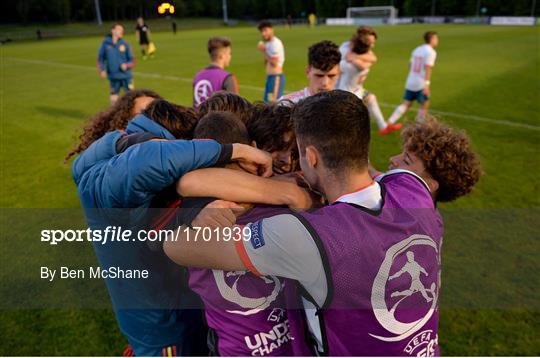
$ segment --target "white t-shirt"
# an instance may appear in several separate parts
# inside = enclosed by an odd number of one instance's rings
[[[304,89],[285,95],[281,97],[278,101],[283,101],[287,100],[292,102],[293,103],[297,103],[302,100],[310,96],[311,96],[311,94],[308,87],[305,87]]]
[[[369,69],[362,69],[351,63],[346,60],[346,56],[350,49],[350,43],[351,42],[347,41],[340,46],[339,50],[341,54],[340,69],[340,76],[337,81],[336,88],[337,89],[348,91],[353,93],[362,98],[363,92],[363,87],[362,85],[368,74]]]
[[[429,44],[424,44],[414,49],[412,53],[410,61],[409,72],[406,83],[406,89],[412,91],[418,91],[422,90],[425,86],[425,65],[434,66],[436,58],[436,52]]]
[[[271,57],[278,56],[278,61],[277,66],[282,67],[284,63],[285,59],[285,55],[284,48],[283,44],[281,40],[275,36],[270,41],[266,42],[266,47],[265,52],[267,56]]]

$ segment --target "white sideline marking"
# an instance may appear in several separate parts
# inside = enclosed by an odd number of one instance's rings
[[[512,127],[522,128],[540,131],[540,126],[514,122],[506,120],[495,119],[473,115],[442,111],[430,109],[430,112],[437,115],[448,116],[462,119],[488,123]],[[39,60],[32,60],[10,57],[4,57],[4,59],[20,62],[34,64],[51,66],[97,72],[97,67],[60,63],[56,62]],[[160,79],[185,82],[191,83],[193,79],[170,75],[165,75],[154,73],[149,73],[133,71],[133,74],[138,77]],[[240,84],[240,88],[262,92],[265,90],[260,87]],[[382,107],[393,108],[397,107],[397,104],[392,104],[381,102],[379,102]],[[414,111],[419,111],[416,109],[411,109]]]

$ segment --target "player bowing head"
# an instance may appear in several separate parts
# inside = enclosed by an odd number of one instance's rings
[[[273,169],[276,174],[290,173],[294,169],[295,147],[295,138],[292,117],[292,107],[283,103],[270,104],[262,103],[256,104],[251,117],[247,124],[247,128],[254,145],[258,148],[271,153],[273,160]]]
[[[430,119],[423,123],[414,123],[405,128],[402,134],[403,142],[403,152],[390,158],[390,170],[400,169],[412,171],[421,177],[429,187],[434,200],[442,202],[452,201],[469,193],[478,181],[482,172],[478,158],[472,148],[469,137],[463,131],[457,131],[433,119]]]
[[[341,55],[338,47],[334,42],[324,40],[311,46],[308,51],[308,64],[306,72],[309,83],[308,87],[281,97],[281,100],[288,100],[295,103],[314,94],[322,92],[329,91],[334,89],[340,73],[339,63],[341,59]]]
[[[222,144],[235,143],[250,144],[250,138],[246,126],[237,116],[232,113],[223,111],[215,111],[207,114],[200,119],[194,131],[194,139],[213,139]]]
[[[141,114],[154,121],[167,130],[177,139],[192,139],[193,135],[193,131],[197,123],[198,118],[196,113],[192,108],[174,104],[162,99],[156,99],[150,103],[146,109]],[[139,118],[138,116],[134,120]]]
[[[218,91],[213,94],[196,109],[200,118],[211,112],[218,111],[226,111],[235,114],[245,124],[251,116],[254,106],[247,100],[245,98],[233,93],[224,91]]]

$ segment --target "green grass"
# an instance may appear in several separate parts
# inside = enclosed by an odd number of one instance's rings
[[[532,355],[540,353],[538,291],[538,231],[533,225],[538,221],[539,193],[540,138],[539,37],[537,27],[428,26],[438,31],[441,39],[432,82],[432,109],[457,114],[440,116],[443,121],[467,131],[480,155],[485,174],[471,195],[442,207],[447,223],[443,259],[443,302],[441,316],[440,342],[444,355]],[[79,204],[68,164],[63,164],[63,157],[76,142],[75,137],[87,117],[108,105],[107,82],[98,76],[94,61],[101,37],[84,37],[35,42],[14,42],[1,47],[0,208],[78,208]],[[253,28],[222,28],[209,30],[181,31],[175,36],[168,32],[153,34],[158,50],[156,60],[138,62],[135,68],[135,86],[154,89],[171,101],[189,105],[192,97],[190,79],[208,60],[204,45],[208,37],[217,34],[229,36],[233,41],[233,62],[230,70],[237,75],[242,95],[252,100],[261,99],[265,76],[261,58],[255,47],[260,35]],[[124,343],[110,310],[10,310],[0,313],[0,354],[25,355],[120,355]],[[409,54],[418,43],[427,25],[378,27],[379,39],[376,50],[379,61],[370,74],[365,86],[384,104],[397,104],[401,101]],[[286,91],[293,91],[305,86],[306,49],[311,43],[327,38],[342,43],[354,30],[349,27],[319,27],[312,30],[298,26],[291,30],[276,28],[286,47]],[[381,137],[374,130],[371,160],[377,168],[385,168],[389,156],[399,151],[400,143],[398,134]],[[3,262],[33,265],[24,253],[23,238],[18,245],[1,251]],[[536,129],[465,119],[462,114],[532,126]],[[7,226],[22,226],[5,218],[2,222],[2,241],[7,235]],[[384,115],[389,116],[393,106],[383,106]],[[129,33],[126,40],[135,46],[135,38]]]

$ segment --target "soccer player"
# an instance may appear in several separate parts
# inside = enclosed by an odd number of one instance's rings
[[[295,169],[295,138],[292,117],[292,107],[278,103],[274,103],[268,104],[264,103],[260,103],[255,105],[251,118],[247,122],[247,128],[254,145],[258,148],[271,153],[273,161],[273,173],[280,174],[288,173]]]
[[[295,103],[314,94],[321,92],[329,91],[333,90],[339,77],[340,69],[339,65],[341,57],[338,46],[334,43],[330,41],[321,41],[311,46],[308,51],[308,66],[306,70],[307,77],[309,82],[308,86],[303,89],[286,95],[280,98],[280,100],[288,100]]]
[[[166,241],[164,252],[174,261],[182,265],[231,270],[248,270],[257,275],[274,275],[296,280],[301,288],[310,340],[319,354],[332,356],[377,355],[393,356],[424,351],[430,355],[439,354],[438,339],[438,297],[440,285],[440,252],[442,241],[442,220],[436,209],[430,193],[418,176],[409,172],[394,173],[374,182],[368,172],[370,125],[368,110],[358,97],[346,91],[331,91],[314,95],[300,102],[293,113],[301,166],[307,182],[324,194],[330,205],[315,211],[274,216],[246,225],[251,231],[235,242],[224,241],[220,230],[213,231],[209,242],[196,242],[187,239],[188,230],[180,229],[177,241]],[[429,303],[415,290],[405,297],[391,297],[391,293],[405,291],[412,286],[407,277],[389,280],[403,265],[408,252],[414,253],[414,261],[426,271],[421,283],[429,289]],[[226,222],[231,210],[223,209],[214,215]],[[416,337],[421,331],[423,339]]]
[[[119,221],[131,229],[144,228],[152,207],[156,207],[156,200],[170,193],[168,187],[174,189],[175,182],[185,173],[196,168],[225,164],[232,159],[263,164],[266,175],[272,174],[269,155],[249,146],[240,144],[222,145],[212,140],[197,141],[177,140],[191,137],[198,118],[192,109],[175,105],[162,100],[156,100],[149,105],[143,113],[132,120],[124,131],[114,131],[106,134],[81,153],[73,164],[72,172],[89,225],[93,229],[101,229]],[[150,280],[106,280],[120,329],[127,338],[136,356],[189,355],[205,355],[204,328],[200,311],[183,309],[177,305],[197,301],[194,295],[181,289],[180,284],[171,287],[170,277],[184,277],[185,272],[167,259],[161,250],[153,251],[146,242],[112,243],[102,243],[93,246],[101,266],[105,268],[113,266],[128,267],[150,267],[154,278]],[[122,213],[127,213],[129,217],[122,221]]]
[[[293,339],[289,330],[288,318],[285,310],[284,295],[285,281],[275,276],[259,277],[245,271],[229,271],[198,269],[189,269],[189,286],[200,295],[205,305],[206,320],[213,334],[209,334],[209,346],[213,355],[228,356],[249,356],[253,355],[270,356],[291,356]],[[225,112],[212,112],[202,118],[195,129],[194,137],[214,139],[223,144],[235,142],[240,143],[249,143],[250,139],[246,127],[234,114]],[[237,219],[245,223],[289,211],[283,207],[256,206]],[[298,191],[303,191],[294,184],[263,178],[256,178],[263,181],[272,182],[275,188],[266,187],[266,200],[271,201],[278,197],[292,185]],[[194,208],[202,208],[206,202],[216,200],[212,198],[184,198],[183,208],[187,205]],[[233,164],[233,173],[247,174]],[[179,188],[185,189],[186,185],[179,184]],[[198,226],[196,219],[191,225]],[[214,201],[206,207],[212,208]],[[238,186],[239,181],[233,186]],[[305,203],[300,205],[310,205]]]
[[[345,90],[355,94],[364,101],[368,108],[371,117],[376,121],[380,134],[386,134],[399,129],[402,126],[398,125],[388,126],[378,104],[377,97],[368,91],[362,86],[367,77],[371,66],[377,62],[377,58],[373,51],[377,38],[377,34],[373,28],[366,26],[359,26],[350,41],[345,42],[340,46],[341,58],[340,67],[341,73],[336,86],[337,89]]]
[[[146,60],[148,55],[153,59],[153,53],[148,53],[149,46],[150,40],[149,38],[150,34],[150,30],[148,26],[144,21],[143,17],[139,17],[137,20],[137,25],[135,29],[137,39],[138,39],[141,50],[143,60]]]
[[[111,34],[106,36],[99,49],[97,63],[101,76],[108,79],[110,83],[110,101],[112,105],[117,101],[119,92],[123,88],[126,92],[134,88],[132,74],[131,70],[135,63],[135,59],[128,43],[123,39],[124,29],[123,25],[116,23],[111,27]]]
[[[266,102],[277,101],[282,96],[285,83],[285,77],[283,73],[283,66],[285,59],[285,53],[283,44],[281,40],[275,36],[273,27],[271,23],[267,21],[263,21],[258,24],[258,29],[261,33],[262,39],[258,45],[258,49],[263,53],[266,70],[266,79],[265,90],[263,100]]]
[[[412,123],[403,130],[402,134],[403,144],[401,153],[390,158],[390,170],[386,173],[379,173],[370,167],[370,172],[375,178],[404,170],[412,172],[421,178],[430,190],[434,201],[439,202],[445,202],[452,201],[470,192],[479,179],[482,172],[478,158],[471,146],[470,140],[464,132],[459,132],[433,119],[427,119],[423,122]]]
[[[193,81],[193,105],[195,109],[215,92],[222,90],[233,93],[238,94],[238,84],[235,75],[230,73],[224,69],[230,65],[232,55],[231,50],[231,42],[228,38],[222,37],[213,37],[208,40],[207,47],[211,62],[209,66],[197,73]]]
[[[404,102],[397,107],[389,119],[389,123],[393,125],[401,118],[411,106],[414,100],[421,104],[418,111],[417,120],[424,120],[428,112],[429,104],[429,100],[431,93],[430,88],[432,71],[437,55],[435,49],[438,46],[439,40],[437,33],[433,31],[429,31],[424,34],[425,44],[419,46],[413,50],[409,63],[409,73],[407,78],[405,87]]]

